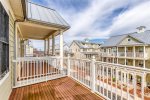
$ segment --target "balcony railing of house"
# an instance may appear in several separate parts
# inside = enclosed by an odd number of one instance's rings
[[[134,53],[132,52],[126,52],[126,56],[129,57],[134,57]]]
[[[116,56],[118,54],[114,53],[108,53],[104,52],[103,51],[102,56],[109,56],[107,57],[112,56]]]
[[[125,52],[118,52],[118,56],[124,57],[125,56]]]
[[[143,100],[148,98],[149,100],[150,90],[145,84],[146,74],[150,74],[150,70],[141,68],[122,65],[109,63],[104,62],[96,61],[94,56],[92,60],[82,59],[70,58],[69,56],[65,58],[63,58],[63,69],[60,68],[60,59],[62,58],[56,57],[49,57],[33,58],[35,57],[27,58],[18,58],[18,59],[14,61],[17,66],[15,69],[15,85],[20,86],[22,86],[39,82],[58,78],[66,76],[70,77],[84,85],[88,88],[94,93],[96,93],[100,95],[109,100],[121,100],[125,99],[130,100],[139,100],[139,99]],[[137,75],[141,77],[140,81],[137,80]]]
[[[136,57],[140,58],[144,58],[144,52],[136,52],[135,55],[136,53]]]

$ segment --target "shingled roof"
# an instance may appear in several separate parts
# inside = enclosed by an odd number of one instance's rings
[[[143,44],[145,44],[150,45],[150,30],[147,30],[147,31],[140,33],[135,32],[133,33],[126,34],[114,36],[110,37],[106,42],[103,42],[105,43],[100,46],[102,47],[107,47],[118,46],[121,41],[125,38],[129,36],[139,41]]]
[[[96,45],[100,46],[102,44],[98,43],[88,42],[76,40],[75,40],[71,43],[75,42],[79,47],[80,48],[93,48],[92,45]],[[83,44],[90,44],[88,46]]]

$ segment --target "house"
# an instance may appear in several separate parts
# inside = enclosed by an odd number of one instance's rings
[[[100,49],[100,45],[102,44],[94,43],[90,42],[89,40],[83,41],[74,40],[71,44],[70,46],[70,50],[72,54],[72,57],[79,58],[90,59],[93,57],[91,56],[95,56],[98,60],[99,59]]]
[[[63,45],[64,43],[63,48],[64,57],[67,57],[69,52],[69,47],[67,43],[65,42],[64,41]],[[60,54],[59,50],[60,52],[60,48],[59,44],[56,44],[55,47],[55,56],[59,56]],[[50,54],[52,54],[52,48],[50,48]]]
[[[23,45],[25,50],[24,55],[26,57],[33,57],[33,45],[32,45],[30,40],[26,40],[24,43],[24,45]]]
[[[127,34],[113,36],[111,37],[103,44],[101,46],[102,61],[105,62],[118,64],[125,65],[133,67],[143,68],[146,69],[150,69],[150,35],[150,30],[145,30],[146,27],[145,26],[141,26],[137,28],[137,32],[135,32]],[[150,84],[150,77],[147,77],[147,84]]]
[[[70,100],[78,99],[93,100],[100,100],[109,99],[114,100],[118,98],[120,99],[137,100],[141,99],[143,100],[145,99],[150,100],[150,94],[148,86],[144,86],[146,75],[150,74],[150,70],[142,68],[134,68],[127,66],[97,61],[93,58],[92,60],[86,59],[80,59],[67,57],[64,57],[63,48],[64,44],[63,39],[63,33],[70,28],[66,21],[62,18],[56,10],[34,3],[30,1],[22,0],[0,0],[0,99],[5,100],[27,100],[29,99],[44,100],[48,99],[53,100],[61,100],[65,99]],[[23,53],[24,51],[24,46],[21,44],[24,44],[26,40],[30,40],[31,39],[40,40],[44,40],[44,46],[43,57],[24,57]],[[60,36],[59,45],[59,56],[55,56],[55,42],[56,36]],[[126,72],[127,78],[120,77],[120,80],[126,79],[126,83],[118,82],[118,75],[122,76]],[[141,77],[140,87],[137,83],[135,75],[137,75]],[[52,56],[47,56],[50,55],[49,50],[50,46],[50,40],[52,40]],[[132,81],[130,83],[128,76],[133,74]],[[89,49],[88,46],[83,45],[84,46],[83,51]],[[95,48],[94,46],[100,47],[96,44],[89,48]],[[66,62],[66,68],[64,68],[64,62]]]

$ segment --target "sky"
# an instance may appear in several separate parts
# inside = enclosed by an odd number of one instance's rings
[[[103,40],[115,35],[125,34],[137,31],[136,28],[139,26],[146,26],[146,30],[150,30],[150,0],[32,0],[33,2],[55,9],[67,22],[71,27],[69,30],[64,33],[64,41],[68,43],[72,42],[72,40],[83,40],[86,38],[88,38],[92,40]],[[42,47],[44,43],[40,41],[37,42],[33,41],[33,46],[37,48],[42,48]],[[56,40],[60,39],[58,37]]]

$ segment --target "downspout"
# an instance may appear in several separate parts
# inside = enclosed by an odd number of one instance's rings
[[[15,53],[15,59],[17,59],[17,57],[16,47],[17,43],[16,41],[17,37],[17,23],[20,22],[24,22],[25,21],[25,17],[23,20],[15,20],[14,23],[14,28],[15,38],[14,36],[15,44],[15,49],[14,47],[15,51],[14,49]]]

